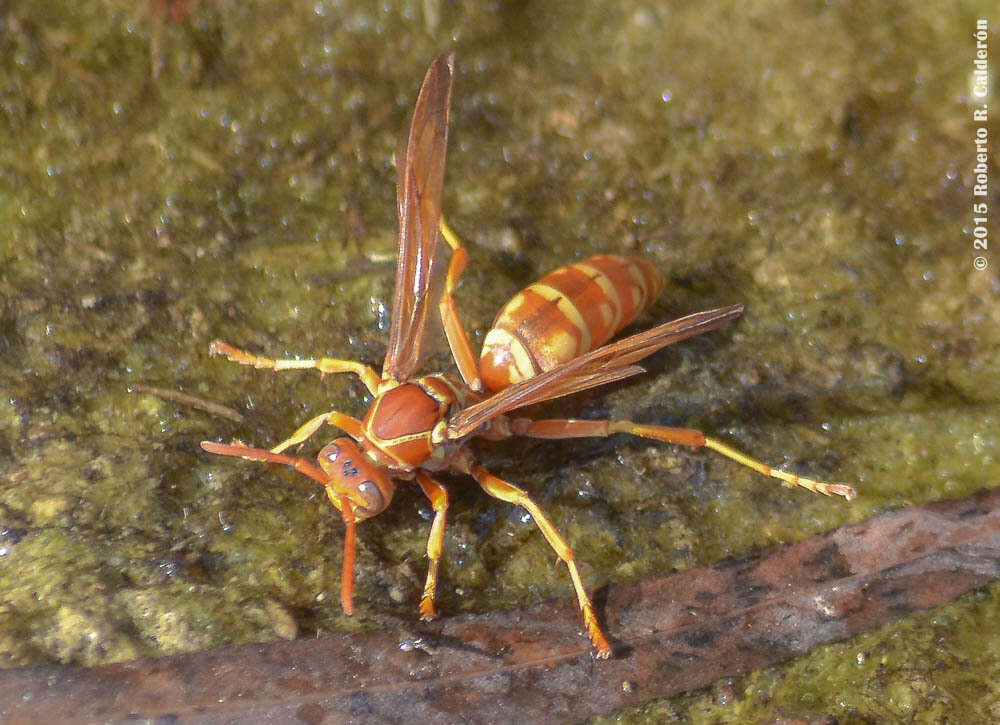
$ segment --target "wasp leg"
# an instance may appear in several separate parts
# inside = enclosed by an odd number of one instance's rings
[[[234,347],[221,341],[214,341],[210,347],[210,355],[224,355],[231,361],[257,368],[264,368],[277,370],[304,369],[318,369],[322,374],[333,373],[352,373],[357,375],[372,394],[377,394],[381,376],[370,367],[358,362],[331,358],[305,359],[273,359],[261,357]]]
[[[429,500],[435,513],[427,543],[427,554],[429,562],[426,581],[420,604],[421,619],[430,620],[437,616],[434,602],[439,563],[442,553],[446,514],[449,502],[447,491],[444,486],[432,478],[424,471],[418,469],[416,475],[418,483]]]
[[[566,563],[575,589],[588,633],[599,658],[607,658],[612,654],[612,649],[599,625],[591,602],[585,590],[574,560],[573,551],[544,513],[525,491],[493,475],[478,465],[474,465],[468,470],[482,488],[490,495],[499,499],[522,507],[528,511],[543,535],[562,561]]]
[[[554,439],[584,437],[606,437],[615,433],[625,433],[648,439],[695,448],[706,447],[766,476],[778,479],[791,486],[799,486],[813,492],[829,496],[840,495],[850,502],[857,494],[852,486],[818,481],[771,467],[693,429],[675,428],[634,423],[630,421],[586,420],[534,420],[519,418],[511,421],[510,428],[513,433],[530,437]]]
[[[439,302],[439,311],[451,351],[463,380],[469,388],[476,392],[483,392],[483,384],[479,373],[477,361],[467,334],[460,320],[453,294],[454,289],[468,262],[468,255],[454,231],[449,227],[442,217],[438,225],[442,236],[452,249],[452,254],[445,282],[445,288]]]
[[[326,423],[343,430],[356,440],[360,439],[362,427],[361,421],[336,411],[332,411],[315,417],[302,425],[288,438],[270,449],[274,453],[280,453],[289,447],[303,442],[310,437]]]

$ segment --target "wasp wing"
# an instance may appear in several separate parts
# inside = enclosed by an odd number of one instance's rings
[[[519,382],[480,402],[465,408],[448,420],[448,438],[455,440],[471,434],[493,418],[519,408],[560,397],[622,379],[641,373],[644,369],[635,364],[660,349],[681,340],[712,330],[742,314],[743,305],[734,305],[691,314],[607,345],[531,378]]]
[[[397,248],[397,262],[392,319],[388,347],[382,370],[383,378],[401,382],[411,377],[424,357],[424,333],[430,312],[435,303],[435,281],[443,271],[441,258],[436,261],[448,130],[450,100],[454,67],[454,52],[447,52],[432,63],[423,80],[410,121],[405,144],[397,155],[397,207],[399,226]]]

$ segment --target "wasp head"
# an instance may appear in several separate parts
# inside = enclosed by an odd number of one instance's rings
[[[319,451],[317,458],[319,465],[329,478],[328,489],[332,489],[331,501],[340,508],[344,499],[348,502],[356,520],[360,521],[374,516],[383,511],[390,504],[394,490],[394,486],[385,469],[371,462],[361,451],[353,439],[345,437],[334,440]]]

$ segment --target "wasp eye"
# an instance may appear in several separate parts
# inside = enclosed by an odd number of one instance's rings
[[[386,507],[386,503],[379,487],[372,480],[366,480],[360,484],[357,488],[358,493],[363,497],[366,502],[366,506],[358,512],[369,516],[374,515],[382,511]]]
[[[322,449],[320,453],[321,457],[330,462],[333,462],[337,460],[340,454],[340,446],[331,442]]]

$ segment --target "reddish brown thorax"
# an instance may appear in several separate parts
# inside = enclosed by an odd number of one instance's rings
[[[397,471],[409,471],[421,466],[440,451],[439,447],[443,440],[443,427],[451,408],[456,404],[465,405],[468,395],[458,384],[444,375],[433,375],[419,378],[396,386],[378,395],[368,410],[362,422],[363,448],[370,458],[378,464]]]

